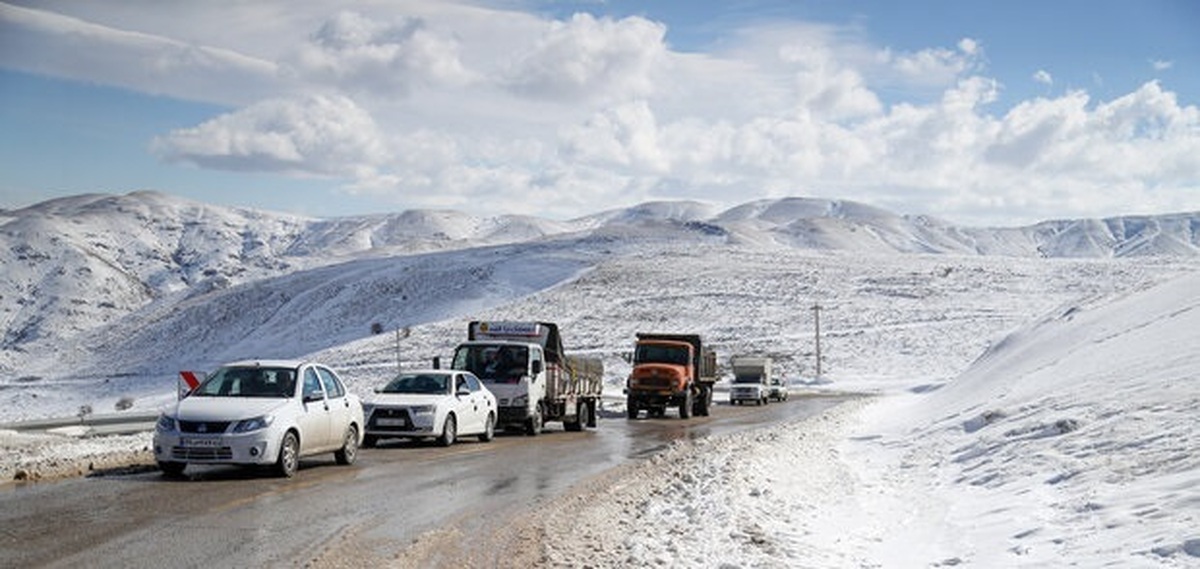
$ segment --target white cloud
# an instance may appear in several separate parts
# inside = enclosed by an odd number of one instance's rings
[[[668,47],[666,25],[639,17],[616,19],[580,15],[562,20],[445,1],[411,0],[393,3],[292,4],[288,7],[230,2],[188,4],[190,26],[153,11],[149,16],[121,2],[53,3],[63,14],[0,5],[0,46],[21,45],[23,50],[0,49],[0,65],[237,107],[191,128],[164,133],[152,143],[163,159],[208,168],[334,178],[358,198],[404,207],[457,207],[473,211],[577,215],[652,198],[701,198],[723,203],[798,193],[867,201],[904,212],[929,212],[965,222],[1122,213],[1132,203],[1195,208],[1200,201],[1200,117],[1155,82],[1108,101],[1096,101],[1086,91],[1016,102],[1007,111],[995,108],[1002,86],[986,73],[984,46],[968,37],[951,46],[903,52],[870,43],[860,31],[799,23],[760,24],[729,32],[707,53],[681,53]],[[262,36],[244,33],[248,17],[261,18]],[[1051,85],[1051,74],[1038,70],[1033,79]]]
[[[1155,59],[1150,61],[1151,66],[1154,71],[1164,71],[1168,70],[1172,68],[1174,64],[1172,61],[1166,60],[1159,60]]]
[[[947,85],[952,83],[964,74],[978,70],[983,53],[982,47],[974,39],[964,38],[957,43],[956,49],[938,48],[931,48],[909,53],[892,53],[889,49],[883,52],[882,58],[902,79],[917,85]]]
[[[340,12],[322,24],[291,58],[291,68],[308,83],[331,84],[347,90],[359,90],[382,96],[404,96],[416,85],[467,84],[472,78],[459,59],[457,42],[452,38],[430,29],[422,19],[399,16],[389,21],[380,21],[355,12]]]
[[[1046,85],[1053,85],[1054,81],[1052,75],[1047,71],[1040,69],[1034,73],[1032,77],[1035,82],[1040,83]]]
[[[346,97],[314,95],[295,99],[275,99],[259,102],[238,111],[217,117],[193,128],[177,130],[155,140],[152,146],[156,153],[171,161],[191,163],[202,167],[236,171],[278,172],[298,175],[337,176],[360,179],[372,176],[390,157],[387,144],[371,116]]]
[[[152,34],[105,26],[50,12],[0,4],[0,34],[6,48],[0,50],[0,66],[23,71],[79,80],[189,100],[233,104],[250,102],[281,87],[275,63],[219,47],[185,42]]]
[[[509,89],[527,97],[566,100],[591,99],[624,100],[649,95],[654,87],[653,73],[667,51],[664,44],[665,26],[637,17],[619,19],[595,18],[587,14],[577,14],[567,21],[550,23],[544,34],[528,52],[521,55],[507,72],[503,82]]]

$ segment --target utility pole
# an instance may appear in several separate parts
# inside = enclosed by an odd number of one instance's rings
[[[821,363],[821,344],[820,340],[821,336],[820,331],[820,312],[822,308],[819,304],[814,304],[811,308],[814,314],[815,344],[816,370],[816,379],[820,379],[822,374]]]
[[[402,338],[407,338],[410,334],[410,328],[406,327],[396,329],[396,356],[397,374],[402,373],[401,352],[401,342]]]

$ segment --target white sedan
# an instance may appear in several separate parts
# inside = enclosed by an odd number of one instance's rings
[[[375,392],[375,396],[363,405],[367,421],[363,446],[373,447],[380,438],[435,438],[441,445],[450,446],[461,435],[477,435],[480,441],[487,442],[493,439],[497,415],[497,408],[495,396],[470,372],[451,370],[423,370],[402,373]]]
[[[277,473],[286,477],[295,476],[301,457],[332,452],[338,464],[353,464],[362,438],[363,411],[360,399],[347,391],[339,377],[327,366],[312,362],[274,360],[234,362],[220,367],[159,417],[153,443],[156,460],[164,473],[171,476],[180,476],[188,464],[273,465]]]

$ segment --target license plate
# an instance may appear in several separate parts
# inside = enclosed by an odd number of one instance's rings
[[[214,438],[183,438],[181,441],[181,446],[188,447],[216,447],[221,446],[221,440]]]
[[[407,426],[407,421],[403,419],[387,418],[379,418],[376,422],[377,426],[398,427],[403,427]]]

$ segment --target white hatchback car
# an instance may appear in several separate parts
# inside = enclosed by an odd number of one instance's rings
[[[482,442],[492,441],[497,417],[497,408],[495,396],[471,372],[452,370],[422,370],[402,373],[377,390],[372,398],[364,404],[366,423],[364,446],[373,447],[380,438],[436,438],[441,445],[450,446],[461,435],[477,435]]]
[[[295,475],[301,457],[332,452],[338,464],[353,464],[362,438],[363,411],[360,399],[347,391],[339,377],[328,367],[317,363],[285,360],[235,362],[222,366],[159,417],[153,442],[156,461],[166,475],[178,476],[190,464],[273,465],[277,473],[287,478]]]

